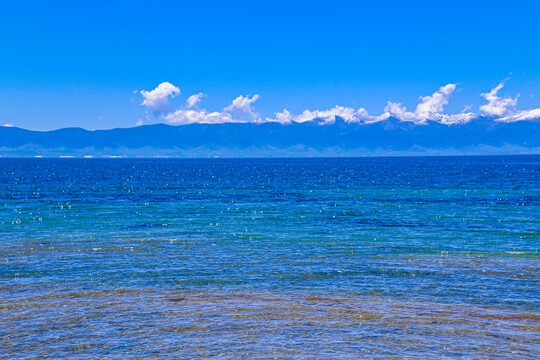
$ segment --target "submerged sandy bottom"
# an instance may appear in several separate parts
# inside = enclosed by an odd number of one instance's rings
[[[52,290],[47,295],[27,298],[23,287],[10,286],[0,290],[3,300],[0,309],[0,332],[3,356],[41,358],[163,357],[294,358],[348,358],[353,357],[398,358],[407,357],[438,358],[447,357],[494,358],[498,357],[537,358],[540,354],[537,347],[540,334],[540,314],[499,307],[480,307],[418,301],[402,301],[327,294],[284,293],[251,291],[247,292],[145,291],[123,290],[77,292]],[[11,300],[6,295],[15,292],[20,294]]]

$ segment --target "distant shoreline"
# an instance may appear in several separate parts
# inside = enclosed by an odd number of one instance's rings
[[[150,156],[146,157],[142,156],[8,156],[0,155],[0,159],[46,159],[69,160],[289,160],[310,160],[325,159],[329,160],[336,159],[377,159],[416,158],[459,158],[470,157],[481,158],[485,157],[489,158],[510,157],[535,157],[540,156],[540,152],[528,154],[465,154],[433,155],[377,155],[355,156],[265,156],[251,157],[247,156],[243,157],[223,157],[219,156],[207,157],[158,156]]]

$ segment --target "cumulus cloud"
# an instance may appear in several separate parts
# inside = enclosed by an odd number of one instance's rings
[[[150,91],[142,90],[140,92],[144,99],[141,104],[151,110],[157,115],[167,114],[173,111],[169,100],[180,94],[180,89],[172,84],[168,82],[163,82],[154,89]]]
[[[211,124],[222,123],[239,122],[258,121],[258,116],[252,109],[251,104],[260,98],[257,93],[251,97],[247,96],[240,96],[233,100],[231,104],[223,109],[221,112],[210,112],[205,109],[200,109],[197,105],[205,95],[202,92],[189,97],[184,107],[163,116],[169,123],[180,124],[205,123]]]
[[[268,118],[267,117],[265,121],[260,120],[260,122],[275,122],[283,124],[288,124],[292,123],[293,119],[293,115],[286,109],[285,108],[282,112],[278,112],[274,113],[275,118]]]
[[[335,118],[338,117],[342,118],[346,122],[355,123],[370,122],[374,122],[386,119],[389,115],[383,114],[379,116],[375,116],[369,115],[367,111],[363,108],[355,109],[350,107],[336,106],[335,107],[327,110],[316,110],[314,111],[306,110],[302,113],[293,119],[297,122],[302,122],[311,121],[315,119],[322,119],[326,123],[331,123],[335,122]]]
[[[314,111],[306,110],[295,118],[295,121],[300,123],[314,120],[316,118],[324,120],[325,123],[331,123],[335,121],[335,117],[338,116],[342,118],[346,121],[352,122],[354,121],[355,111],[353,108],[340,106],[334,106],[336,107],[326,110],[316,110]]]
[[[432,114],[439,113],[443,111],[444,106],[448,104],[450,97],[456,88],[456,84],[448,84],[443,86],[437,91],[430,96],[420,97],[422,101],[417,105],[416,112],[420,117],[427,118]]]
[[[196,107],[198,103],[202,101],[202,98],[206,96],[206,95],[201,92],[200,92],[197,94],[192,95],[187,99],[186,103],[186,107],[189,108],[191,108]]]
[[[504,81],[503,81],[488,93],[482,93],[481,96],[485,98],[488,102],[487,104],[480,106],[480,110],[489,115],[497,117],[495,121],[505,122],[526,121],[540,118],[540,108],[525,110],[516,110],[519,94],[514,98],[507,96],[500,97],[498,93],[504,86]]]
[[[209,112],[204,109],[186,109],[180,109],[174,112],[168,114],[164,117],[169,123],[178,124],[206,123],[211,124],[222,123],[235,122],[239,122],[236,120],[234,120],[230,114],[226,112]]]
[[[429,96],[420,97],[421,102],[417,106],[414,112],[409,111],[400,103],[388,102],[385,108],[385,112],[394,117],[400,120],[418,123],[424,123],[428,120],[439,122],[445,124],[451,124],[468,122],[479,115],[469,112],[465,112],[470,109],[465,106],[464,112],[457,114],[447,114],[443,113],[444,107],[448,104],[451,97],[456,88],[456,84],[448,84],[440,87],[438,91]]]
[[[408,111],[407,110],[405,106],[404,106],[400,103],[396,103],[388,101],[384,111],[393,117],[403,121],[407,121],[416,122],[418,119],[415,113]],[[425,122],[425,119],[421,120]]]
[[[316,110],[312,111],[307,109],[298,115],[293,115],[286,109],[281,112],[274,113],[275,118],[266,118],[266,120],[260,122],[276,122],[284,124],[289,124],[294,122],[299,123],[308,122],[317,119],[322,120],[321,124],[331,124],[335,122],[336,117],[342,118],[345,122],[354,123],[368,123],[380,121],[386,119],[389,115],[387,113],[377,116],[369,115],[367,111],[363,108],[355,109],[350,107],[336,106],[334,108],[323,110]]]
[[[240,96],[233,100],[231,104],[224,109],[224,111],[230,113],[234,115],[239,119],[250,120],[257,120],[258,114],[254,112],[251,105],[261,97],[257,93],[250,98],[249,96]]]
[[[481,105],[480,110],[488,114],[488,115],[501,116],[508,112],[510,110],[517,105],[519,95],[514,98],[508,97],[502,97],[498,96],[498,92],[504,87],[504,83],[502,82],[494,88],[493,87],[489,93],[482,93],[481,96],[485,98],[489,104]]]
[[[1,126],[5,127],[14,127],[14,124],[10,123],[7,123]]]

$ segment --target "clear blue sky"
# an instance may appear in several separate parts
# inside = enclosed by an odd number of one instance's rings
[[[514,96],[518,94],[521,108],[540,107],[540,1],[291,1],[268,1],[116,1],[60,2],[4,1],[0,3],[0,122],[31,129],[50,129],[73,126],[95,129],[133,126],[140,119],[147,123],[164,121],[150,114],[147,120],[140,95],[136,90],[151,90],[166,81],[178,86],[182,93],[172,101],[175,108],[190,95],[199,92],[208,94],[204,100],[205,108],[219,111],[239,95],[259,94],[260,98],[253,107],[264,117],[286,108],[297,114],[305,109],[325,109],[338,105],[366,108],[370,113],[381,114],[388,100],[399,102],[414,110],[419,96],[431,94],[444,84],[457,83],[458,89],[447,109],[458,113],[466,105],[473,105],[475,112],[485,101],[480,95],[510,76],[502,93]]]

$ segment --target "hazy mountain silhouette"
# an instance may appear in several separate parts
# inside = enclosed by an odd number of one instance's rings
[[[401,121],[391,117],[383,121],[369,124],[349,123],[338,117],[333,124],[325,124],[320,120],[282,125],[278,123],[259,123],[194,124],[177,126],[162,124],[92,131],[76,128],[67,128],[51,131],[34,131],[13,127],[0,127],[0,156],[59,156],[63,155],[80,156],[88,155],[97,156],[119,155],[124,156],[316,156],[335,156],[411,154],[443,154],[540,153],[540,121],[522,121],[511,123],[498,122],[488,118],[480,117],[464,124],[447,125],[432,121],[422,124]]]

